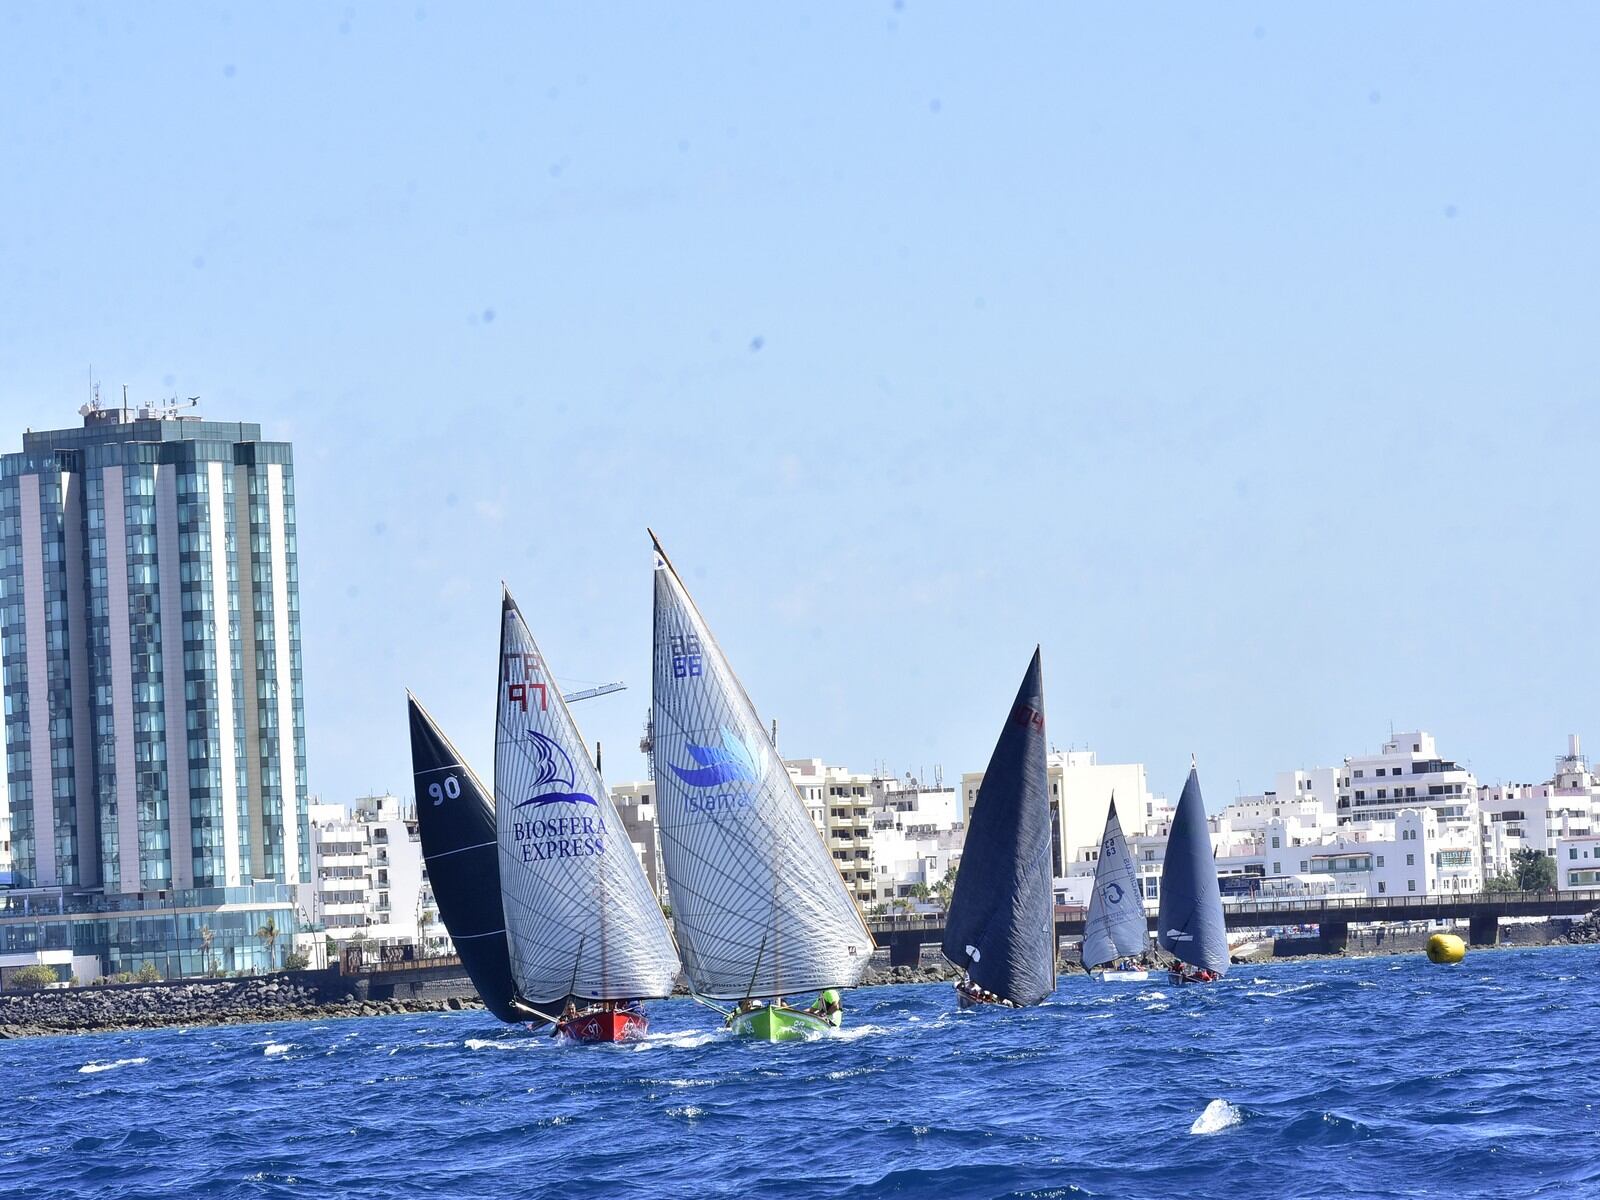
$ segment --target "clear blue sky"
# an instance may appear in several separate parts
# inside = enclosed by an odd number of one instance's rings
[[[206,417],[257,420],[296,449],[311,787],[329,799],[410,786],[403,689],[411,685],[487,775],[499,580],[509,580],[557,672],[574,680],[627,679],[631,690],[578,709],[613,782],[643,776],[635,746],[649,701],[650,524],[661,534],[786,754],[955,775],[982,767],[1035,641],[1042,642],[1052,740],[1148,763],[1152,787],[1175,796],[1193,750],[1212,806],[1285,770],[1376,748],[1391,727],[1424,726],[1487,779],[1541,780],[1572,730],[1600,745],[1596,573],[1600,13],[1588,5],[1482,6],[968,6],[904,5],[332,6],[8,5],[0,11],[0,439],[16,448],[22,427],[74,424],[93,369],[111,396],[201,395]]]

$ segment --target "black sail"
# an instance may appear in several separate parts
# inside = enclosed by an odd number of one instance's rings
[[[1053,993],[1056,982],[1056,945],[1052,886],[1051,821],[1047,774],[1040,657],[1037,648],[992,755],[967,823],[967,833],[942,947],[947,959],[966,969],[973,982],[1020,1006],[1037,1003]]]
[[[512,1007],[514,992],[501,896],[496,817],[492,800],[463,759],[422,706],[408,693],[409,717],[419,832],[424,859],[440,916],[475,987],[489,1011],[505,1022],[516,1022],[528,1019]]]

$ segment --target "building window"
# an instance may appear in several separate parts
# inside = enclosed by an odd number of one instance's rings
[[[1386,891],[1386,885],[1384,881],[1379,881],[1377,886],[1379,894],[1384,894]]]
[[[1379,854],[1376,858],[1376,863],[1378,867],[1383,867],[1385,862],[1385,857]]]
[[[1406,854],[1406,866],[1414,866],[1415,855],[1410,853]]]
[[[1415,892],[1416,888],[1416,881],[1413,879],[1407,881],[1408,892]]]
[[[1272,838],[1272,848],[1280,848],[1280,839],[1277,835]]]
[[[1357,769],[1353,771],[1354,778],[1363,778],[1363,769]]]
[[[1569,860],[1576,860],[1578,856],[1576,848],[1569,848]]]

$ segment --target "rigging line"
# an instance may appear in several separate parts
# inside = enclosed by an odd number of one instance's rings
[[[498,839],[457,848],[452,850],[439,852],[432,854],[424,854],[424,860],[430,862],[453,855],[473,850],[498,846]]]
[[[761,946],[756,957],[755,967],[752,973],[749,985],[747,986],[745,998],[747,1001],[753,992],[756,978],[760,968],[761,959],[764,952],[766,942],[766,938],[764,935]]]

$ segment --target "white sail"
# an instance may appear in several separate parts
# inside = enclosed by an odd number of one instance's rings
[[[557,1004],[570,995],[594,1000],[670,996],[679,964],[665,920],[621,822],[565,702],[509,592],[504,598],[497,706],[495,790],[503,904],[513,977],[520,997],[537,1005]]]
[[[675,929],[688,975],[699,993],[714,998],[768,997],[857,983],[874,945],[858,910],[756,712],[658,543],[654,595],[653,747],[660,836]]]
[[[1085,930],[1081,946],[1081,961],[1086,968],[1101,965],[1123,956],[1140,954],[1148,949],[1147,921],[1135,865],[1119,822],[1113,797],[1101,842],[1094,882],[1085,922]]]

